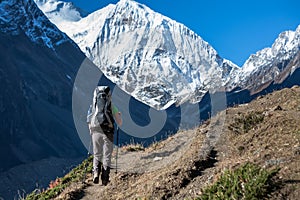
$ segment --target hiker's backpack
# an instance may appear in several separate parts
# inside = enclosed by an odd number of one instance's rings
[[[108,131],[109,132],[113,131],[113,127],[114,119],[112,114],[111,103],[111,95],[110,88],[107,86],[97,86],[94,91],[93,99],[93,103],[90,108],[91,109],[90,114],[90,124],[91,128],[95,130],[99,130],[101,127],[100,131],[102,130],[104,133]]]

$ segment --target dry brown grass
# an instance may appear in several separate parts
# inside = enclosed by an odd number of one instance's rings
[[[112,173],[111,182],[108,186],[104,187],[92,185],[90,179],[87,180],[87,187],[95,187],[96,194],[85,194],[86,190],[81,189],[82,194],[91,199],[191,199],[195,198],[201,194],[204,188],[216,182],[226,169],[234,169],[248,162],[253,163],[265,169],[270,169],[280,168],[277,179],[283,185],[275,191],[269,194],[269,199],[284,199],[297,200],[300,196],[300,88],[296,86],[290,89],[284,89],[258,98],[251,103],[226,109],[226,119],[222,135],[214,148],[207,157],[200,156],[200,151],[208,129],[209,129],[209,121],[195,130],[190,130],[194,138],[192,143],[186,147],[186,152],[182,157],[167,167],[159,170],[141,174],[120,172],[116,175]],[[161,143],[156,144],[152,147],[144,150],[143,152],[152,152],[156,150],[165,148],[166,144],[176,139],[176,134]],[[245,121],[236,119],[246,119],[258,115],[260,120],[253,122],[245,131],[242,127]]]

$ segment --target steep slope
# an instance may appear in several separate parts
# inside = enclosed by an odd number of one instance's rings
[[[122,0],[115,5],[111,5],[99,10],[76,22],[67,22],[62,20],[56,24],[61,30],[65,32],[78,44],[81,49],[104,73],[107,77],[119,86],[125,91],[146,104],[159,109],[165,108],[175,102],[180,104],[188,99],[192,102],[198,102],[209,89],[224,86],[229,80],[230,75],[231,75],[240,69],[231,62],[220,57],[214,49],[198,35],[183,25],[160,14],[153,11],[146,6],[130,0]],[[60,15],[59,11],[56,15]]]
[[[0,168],[1,176],[0,185],[0,196],[9,199],[17,193],[17,189],[31,190],[36,183],[42,184],[55,176],[46,164],[47,175],[41,175],[38,171],[26,170],[34,174],[26,174],[26,181],[25,188],[18,188],[19,184],[24,184],[11,177],[23,176],[24,170],[20,169],[12,174],[6,171],[18,165],[24,166],[33,162],[50,157],[67,158],[81,158],[85,150],[77,134],[73,120],[71,107],[73,83],[78,69],[82,62],[86,58],[75,43],[57,29],[38,8],[32,0],[5,0],[0,2],[0,82],[0,112]],[[4,176],[8,177],[9,182],[1,182],[6,180]]]
[[[250,103],[229,108],[223,112],[226,116],[226,121],[222,127],[220,136],[214,145],[208,146],[215,138],[211,135],[215,122],[220,120],[218,116],[207,121],[196,129],[180,132],[170,137],[166,140],[141,151],[130,151],[125,147],[119,150],[118,165],[118,174],[111,172],[111,182],[105,187],[98,184],[93,184],[89,173],[85,182],[74,182],[55,199],[189,199],[194,199],[202,194],[205,187],[218,181],[225,170],[234,170],[248,162],[253,163],[267,170],[278,168],[280,169],[273,182],[277,186],[272,188],[266,188],[269,199],[276,200],[283,199],[298,200],[300,193],[299,171],[300,147],[300,86],[295,86],[290,89],[284,89],[258,98]],[[246,184],[241,176],[234,184]],[[243,194],[245,190],[239,192]]]

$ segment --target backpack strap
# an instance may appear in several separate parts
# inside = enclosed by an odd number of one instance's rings
[[[112,127],[113,127],[113,122],[111,120],[110,116],[107,111],[109,110],[107,109],[111,109],[111,97],[108,95],[106,98],[106,102],[104,108],[104,110],[105,108],[104,113],[109,123],[109,126]]]

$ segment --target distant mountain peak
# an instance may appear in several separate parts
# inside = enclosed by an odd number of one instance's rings
[[[252,90],[253,93],[256,89],[252,88],[261,88],[260,85],[267,85],[282,76],[282,73],[287,74],[287,72],[292,71],[300,67],[300,66],[289,65],[289,62],[293,60],[299,53],[300,49],[300,24],[295,31],[285,31],[279,34],[279,35],[271,47],[265,48],[251,55],[242,67],[242,70],[238,74],[236,79],[231,81],[236,82],[232,85],[238,85],[242,88],[246,88]]]
[[[54,23],[55,24],[60,22],[61,21],[68,21],[73,22],[78,21],[84,17],[85,17],[89,14],[88,13],[77,7],[71,2],[67,2],[58,0],[34,0],[35,2],[42,11],[46,14],[50,21]]]

